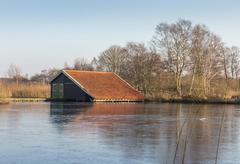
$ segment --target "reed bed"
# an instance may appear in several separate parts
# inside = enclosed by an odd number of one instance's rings
[[[4,82],[0,82],[0,99],[9,98],[49,98],[50,96],[50,87],[48,84],[34,83],[30,82],[22,83],[18,83],[12,82],[8,83]]]

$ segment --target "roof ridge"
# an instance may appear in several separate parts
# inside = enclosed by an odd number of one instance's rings
[[[71,71],[80,72],[84,72],[97,73],[112,73],[114,72],[100,71],[94,71],[80,70],[68,69],[64,69],[61,71]]]

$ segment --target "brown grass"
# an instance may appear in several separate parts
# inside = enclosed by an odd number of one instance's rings
[[[0,82],[0,98],[48,98],[50,95],[50,86],[46,84],[34,83],[18,83],[20,84],[14,83],[6,83]]]

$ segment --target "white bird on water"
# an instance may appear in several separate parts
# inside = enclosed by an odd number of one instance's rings
[[[202,121],[206,120],[206,118],[201,118],[198,120]]]

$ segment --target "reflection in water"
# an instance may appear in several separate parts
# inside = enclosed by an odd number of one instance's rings
[[[0,163],[15,163],[16,160],[20,163],[53,163],[160,163],[215,163],[217,159],[217,163],[239,163],[240,159],[239,153],[240,151],[240,110],[238,106],[225,105],[192,105],[170,104],[97,104],[75,103],[44,103],[40,104],[15,104],[0,107],[0,127],[1,131],[0,136]]]
[[[228,111],[224,120],[224,125],[225,127],[219,136],[219,132],[221,125],[222,113],[225,107],[218,105],[192,105],[170,104],[165,104],[161,105],[157,104],[95,104],[90,107],[82,107],[82,112],[77,113],[76,115],[69,123],[72,127],[81,126],[82,128],[80,132],[75,129],[70,133],[81,136],[82,133],[91,133],[93,129],[97,131],[98,137],[110,150],[114,149],[120,151],[123,158],[127,160],[131,159],[153,163],[188,163],[197,162],[202,163],[204,159],[206,162],[215,163],[218,141],[222,144],[222,140],[225,135],[224,129],[231,129],[232,120],[228,124],[226,121],[228,117],[233,118],[234,106],[228,106]],[[225,160],[221,160],[222,154],[221,156],[222,147],[219,146],[218,162]],[[64,110],[68,110],[68,106],[63,106]],[[235,140],[238,144],[239,140],[235,136]],[[72,131],[68,128],[61,130]]]

